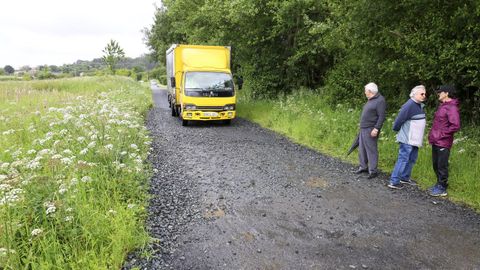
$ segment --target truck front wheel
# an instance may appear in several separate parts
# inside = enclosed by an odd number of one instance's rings
[[[183,120],[182,118],[182,126],[187,126],[188,124],[188,120]]]
[[[173,116],[177,116],[177,113],[174,105],[171,105],[171,115]]]

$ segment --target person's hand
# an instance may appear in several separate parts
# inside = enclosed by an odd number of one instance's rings
[[[370,135],[372,136],[370,137],[377,137],[378,135],[378,129],[374,128],[374,130],[373,128]]]

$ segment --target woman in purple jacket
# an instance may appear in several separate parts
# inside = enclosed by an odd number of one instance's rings
[[[432,158],[433,168],[437,177],[437,183],[429,189],[429,194],[432,196],[447,196],[448,178],[448,161],[451,147],[453,143],[453,136],[460,128],[459,103],[458,99],[454,98],[455,90],[454,86],[442,85],[437,89],[438,99],[440,103],[435,113],[433,123],[428,138],[429,142],[432,146]]]

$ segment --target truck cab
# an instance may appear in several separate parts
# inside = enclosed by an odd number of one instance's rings
[[[230,68],[230,48],[221,46],[177,45],[172,45],[167,52],[167,76],[168,80],[167,85],[169,92],[168,97],[173,116],[179,116],[182,120],[182,125],[188,125],[188,121],[206,121],[221,120],[228,124],[235,118],[236,93],[232,75]]]

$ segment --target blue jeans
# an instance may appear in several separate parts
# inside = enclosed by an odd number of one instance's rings
[[[391,175],[390,183],[395,185],[399,184],[400,180],[406,180],[410,179],[410,177],[413,167],[416,162],[418,155],[418,147],[402,143],[399,143],[399,151],[398,158],[395,165],[394,169]]]

